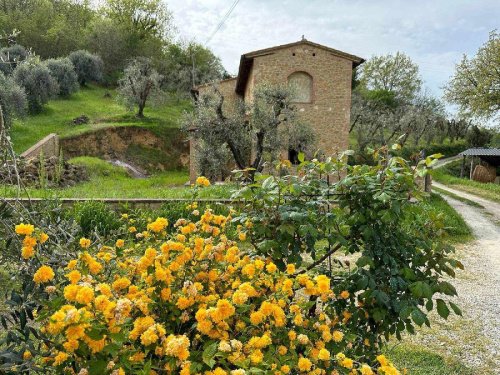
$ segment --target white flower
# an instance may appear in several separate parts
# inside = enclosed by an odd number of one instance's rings
[[[230,344],[226,341],[224,340],[219,343],[219,347],[218,347],[220,351],[225,352],[231,352],[232,349]]]

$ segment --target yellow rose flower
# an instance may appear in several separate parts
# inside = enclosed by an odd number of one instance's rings
[[[16,234],[29,236],[30,235],[34,232],[34,226],[30,224],[26,224],[22,223],[20,224],[15,226],[15,230]]]
[[[40,283],[44,283],[50,281],[54,278],[55,274],[53,270],[50,266],[43,265],[36,271],[33,278],[34,282],[38,284]]]

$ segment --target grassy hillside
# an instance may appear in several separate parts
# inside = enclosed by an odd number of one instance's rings
[[[177,126],[182,113],[191,107],[190,101],[170,100],[160,108],[145,108],[145,119],[138,119],[115,100],[116,90],[95,86],[89,86],[81,90],[68,99],[58,99],[50,101],[42,113],[15,121],[12,131],[12,138],[16,152],[22,152],[50,133],[56,133],[63,137],[110,126],[127,126],[134,125],[148,128],[160,136],[166,135],[165,131]],[[71,120],[84,114],[90,118],[89,124],[79,125],[73,125]]]
[[[52,199],[59,198],[192,198],[192,190],[184,185],[189,179],[189,172],[182,170],[178,171],[174,170],[156,173],[146,179],[138,179],[130,177],[124,168],[115,166],[101,159],[92,157],[79,157],[69,160],[73,163],[86,166],[89,173],[90,180],[72,187],[39,189],[32,187],[24,189],[21,195],[36,198]],[[230,190],[234,187],[231,185],[214,185],[202,190],[199,196],[201,198],[226,198],[230,196]],[[0,196],[12,197],[16,196],[16,189],[9,185],[0,185]]]

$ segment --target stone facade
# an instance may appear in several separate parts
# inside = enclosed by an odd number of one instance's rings
[[[238,77],[218,83],[218,88],[224,96],[228,106],[239,97],[246,102],[252,102],[254,88],[261,83],[280,84],[292,82],[300,86],[296,88],[297,94],[296,106],[301,119],[312,127],[316,134],[318,150],[328,155],[348,148],[348,135],[350,116],[352,69],[364,61],[362,58],[305,40],[298,42],[257,51],[242,55],[239,70]],[[210,84],[194,88],[200,96],[210,90]],[[195,166],[193,154],[191,154],[191,175],[193,178]]]

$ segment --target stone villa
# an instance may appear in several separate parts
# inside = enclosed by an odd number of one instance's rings
[[[295,101],[300,115],[312,128],[316,132],[317,146],[323,153],[330,154],[348,148],[348,134],[350,115],[352,70],[363,62],[363,58],[328,47],[303,39],[298,42],[277,46],[243,54],[240,61],[238,76],[218,82],[218,87],[225,99],[225,104],[230,104],[239,98],[247,102],[252,101],[254,87],[260,83],[281,84],[287,82],[295,87]],[[196,176],[194,150],[195,146],[191,145],[190,158],[190,173],[192,182]],[[201,85],[193,89],[199,96],[209,91],[211,85]]]

